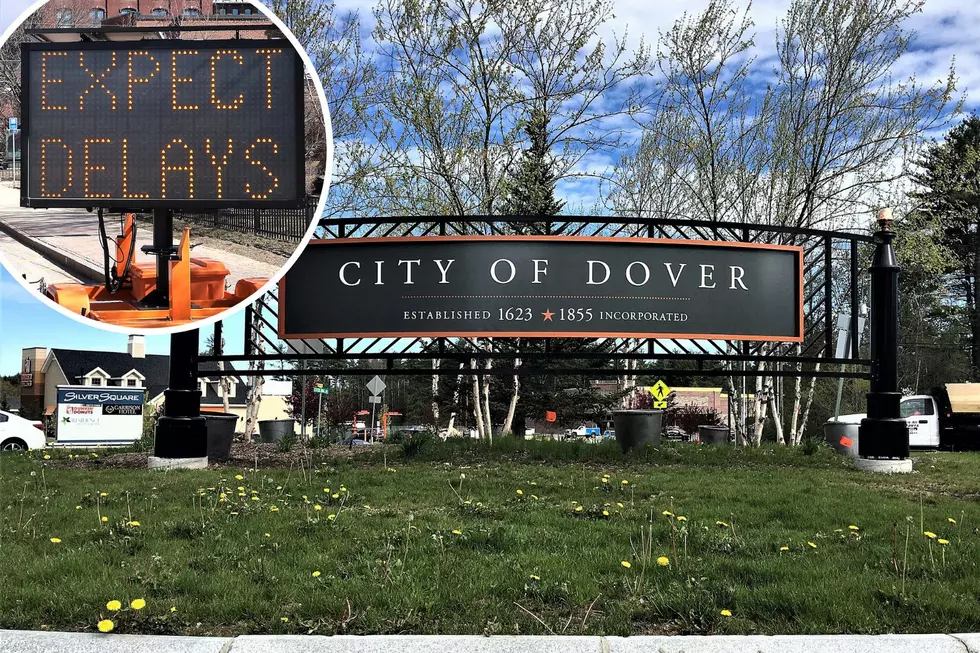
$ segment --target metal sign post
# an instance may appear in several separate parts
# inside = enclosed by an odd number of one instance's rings
[[[365,385],[372,395],[368,400],[372,404],[371,419],[371,442],[375,442],[375,408],[381,400],[380,395],[387,386],[380,377],[376,375]]]
[[[323,395],[328,393],[328,388],[324,387],[324,383],[316,382],[314,389],[314,393],[318,395],[318,404],[317,417],[314,436],[318,436],[320,432],[322,409],[322,405]]]

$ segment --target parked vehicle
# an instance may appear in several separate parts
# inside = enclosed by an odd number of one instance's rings
[[[614,439],[615,437],[615,429],[606,429],[602,434],[602,438],[607,439]]]
[[[601,429],[598,427],[590,427],[583,425],[581,425],[574,429],[566,429],[565,433],[566,437],[599,437],[601,434]]]
[[[980,384],[964,383],[952,383],[933,389],[931,394],[902,397],[900,407],[901,415],[908,423],[910,448],[940,448],[954,450],[980,449]],[[841,415],[837,421],[845,423],[859,424],[866,414]]]
[[[41,423],[31,421],[9,412],[0,410],[0,451],[15,451],[44,448],[46,444],[45,434]]]

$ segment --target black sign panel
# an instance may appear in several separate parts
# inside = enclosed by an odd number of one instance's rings
[[[789,246],[653,239],[526,236],[508,237],[465,237],[377,238],[312,241],[280,282],[279,331],[280,337],[514,336],[629,337],[802,341],[802,248]]]
[[[197,41],[192,39],[109,43],[24,44],[23,49],[22,133],[25,181],[22,185],[21,204],[29,207],[200,208],[301,206],[304,192],[303,60],[288,41],[275,40]]]

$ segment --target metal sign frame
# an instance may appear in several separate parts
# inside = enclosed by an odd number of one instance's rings
[[[191,41],[184,39],[131,41],[82,41],[46,43],[34,42],[21,44],[21,72],[22,76],[20,129],[21,137],[21,170],[29,170],[32,164],[30,153],[31,126],[30,115],[30,53],[44,51],[151,50],[197,47],[212,49],[270,46],[270,42],[292,53],[294,61],[296,85],[294,97],[296,153],[294,162],[296,198],[288,200],[216,199],[194,199],[52,198],[32,197],[27,174],[21,184],[21,206],[32,208],[84,208],[103,207],[113,211],[125,211],[162,208],[170,209],[279,208],[299,208],[304,206],[306,194],[305,163],[305,81],[305,65],[289,41],[262,39],[225,39],[202,41]]]
[[[548,221],[535,221],[529,216],[424,216],[408,217],[321,219],[317,235],[328,239],[451,236],[460,235],[510,236],[518,233],[575,237],[609,237],[715,241],[798,246],[803,249],[803,341],[799,343],[644,337],[611,338],[521,337],[515,349],[500,351],[487,346],[487,338],[415,337],[392,338],[368,337],[302,339],[303,352],[293,342],[276,342],[267,334],[278,332],[278,299],[274,290],[245,310],[243,353],[199,358],[201,362],[304,361],[304,374],[341,376],[386,374],[403,375],[460,375],[459,364],[476,360],[495,359],[492,369],[480,369],[479,375],[502,376],[552,374],[547,362],[557,359],[583,361],[581,368],[559,370],[563,374],[615,375],[644,373],[638,362],[656,363],[656,374],[667,379],[694,375],[703,376],[832,377],[869,378],[871,361],[865,348],[855,347],[847,358],[834,357],[835,315],[845,309],[856,315],[870,280],[860,251],[874,242],[872,234],[741,223],[635,217],[558,216]],[[253,339],[285,352],[259,355],[250,350]],[[282,375],[282,369],[238,370],[241,376]],[[404,366],[406,361],[443,361],[437,369]],[[589,361],[611,361],[611,365],[598,370],[588,365]],[[851,340],[859,343],[856,319],[851,326]],[[765,363],[764,371],[737,363]],[[671,367],[672,361],[689,363],[685,368]],[[851,366],[844,372],[836,368],[841,364]],[[515,370],[514,357],[523,361]]]

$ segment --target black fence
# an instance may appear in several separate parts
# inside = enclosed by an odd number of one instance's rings
[[[178,210],[174,212],[175,219],[183,220],[202,227],[229,230],[241,233],[261,236],[283,241],[298,242],[303,240],[313,220],[318,198],[311,196],[307,196],[304,207],[293,209],[226,209],[211,211]]]

